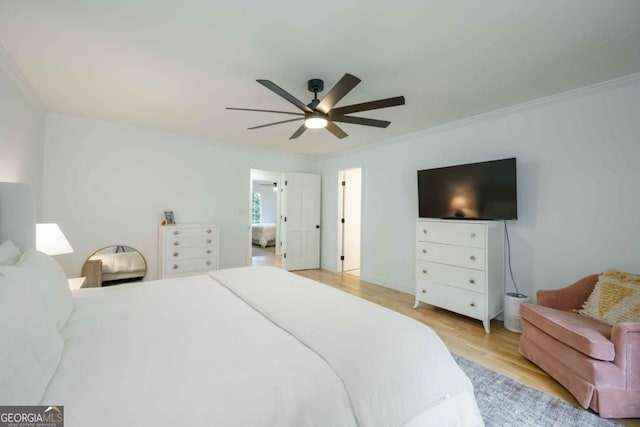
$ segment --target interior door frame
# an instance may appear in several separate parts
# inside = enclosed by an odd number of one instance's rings
[[[337,272],[344,272],[344,265],[342,257],[344,256],[344,241],[342,220],[344,212],[344,202],[345,192],[342,183],[345,178],[346,171],[355,169],[359,169],[361,182],[360,189],[361,211],[360,217],[362,223],[362,173],[363,169],[361,165],[343,169],[338,171],[337,182],[338,189],[337,212],[337,218],[336,222],[337,226],[337,245],[336,268]],[[360,225],[360,259],[362,259],[362,225]],[[361,260],[360,262],[360,268],[361,266]]]
[[[265,172],[271,174],[278,174],[278,178],[273,177],[273,182],[277,182],[276,201],[276,240],[275,253],[277,256],[281,255],[282,243],[281,237],[282,221],[281,209],[282,187],[283,181],[282,177],[285,172],[281,171],[270,170],[254,168],[250,168],[249,173],[249,193],[248,198],[249,202],[248,222],[249,226],[248,239],[248,267],[253,265],[252,257],[253,253],[252,232],[251,233],[252,220],[252,214],[251,209],[252,199],[252,195],[254,191],[253,185],[254,177],[254,171],[259,172]]]

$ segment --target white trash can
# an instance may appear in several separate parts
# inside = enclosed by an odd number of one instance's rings
[[[522,320],[520,314],[520,304],[529,301],[529,298],[525,295],[517,293],[507,293],[504,298],[504,305],[505,309],[504,314],[504,325],[507,330],[518,333],[522,333]]]

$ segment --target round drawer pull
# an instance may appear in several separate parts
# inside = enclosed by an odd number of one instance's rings
[[[178,241],[174,241],[173,245],[176,246],[180,245],[179,244],[179,242]]]
[[[422,293],[425,294],[428,292],[424,289],[422,289]]]
[[[476,237],[476,233],[472,232],[470,235],[470,238],[475,238]]]
[[[174,264],[172,268],[175,270],[176,268],[177,270],[179,266],[176,264]]]
[[[173,233],[173,235],[179,235],[179,231],[178,230],[174,230]]]
[[[208,233],[211,233],[211,229],[207,229],[206,232],[206,233],[210,234]]]
[[[475,302],[472,302],[468,305],[471,307],[475,307],[476,306]]]
[[[206,264],[207,266],[211,265],[211,261],[207,261]]]
[[[180,254],[177,252],[175,252],[172,254],[174,258],[175,257],[176,257]]]
[[[211,250],[207,250],[206,253],[207,254],[211,254]]]
[[[475,261],[476,259],[476,257],[472,255],[471,254],[470,259],[471,261]]]
[[[422,272],[423,274],[427,274],[427,270],[425,269],[423,269]]]
[[[427,253],[427,250],[426,249],[422,249],[422,253],[425,254]]]
[[[469,279],[469,283],[471,284],[475,284],[475,280],[473,279]]]
[[[206,242],[208,244],[212,242],[212,240],[211,239],[207,239]]]
[[[427,230],[425,229],[421,230],[423,231],[423,234],[427,234]]]

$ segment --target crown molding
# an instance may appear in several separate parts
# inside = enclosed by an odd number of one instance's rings
[[[12,59],[0,41],[0,67],[5,71],[7,75],[21,91],[33,106],[42,110],[48,110],[45,104],[38,94]]]
[[[560,102],[621,87],[640,84],[640,73],[635,73],[629,75],[571,90],[528,101],[515,105],[450,122],[380,141],[352,148],[344,151],[316,156],[317,161],[327,160],[341,157],[356,153],[362,152],[373,148],[396,143],[412,138],[436,134],[457,128],[466,126],[473,123],[492,119],[500,116],[504,116],[509,114]]]

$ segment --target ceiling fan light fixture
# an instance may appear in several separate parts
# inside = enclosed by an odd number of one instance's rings
[[[317,129],[324,128],[326,127],[328,123],[327,119],[316,113],[317,114],[311,114],[306,118],[304,123],[307,128],[313,129]]]

